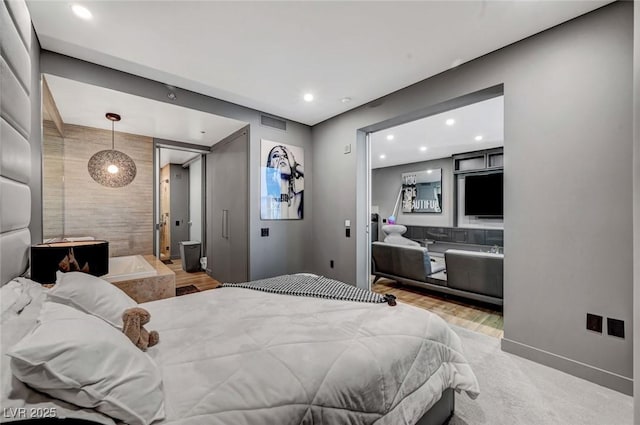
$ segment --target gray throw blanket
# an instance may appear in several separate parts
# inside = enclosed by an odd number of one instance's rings
[[[321,276],[297,274],[298,275],[286,275],[260,280],[241,283],[223,283],[221,287],[231,287],[244,288],[279,294],[312,297],[350,301],[373,303],[382,303],[386,302],[390,305],[396,305],[395,296],[388,294],[383,295],[352,286],[348,284]]]

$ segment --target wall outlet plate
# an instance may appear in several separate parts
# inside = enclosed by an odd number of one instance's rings
[[[595,314],[587,313],[586,328],[591,331],[602,333],[603,317]]]
[[[608,335],[609,335],[621,338],[625,338],[624,321],[619,319],[607,318],[607,331]]]
[[[269,228],[261,228],[261,237],[268,237],[269,235]]]

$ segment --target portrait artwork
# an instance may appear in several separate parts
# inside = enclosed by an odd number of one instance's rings
[[[261,144],[261,220],[278,220],[303,219],[304,171],[304,151],[302,147],[262,139]]]

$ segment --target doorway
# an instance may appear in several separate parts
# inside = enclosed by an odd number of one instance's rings
[[[189,260],[189,269],[200,269],[200,260],[206,243],[204,234],[202,230],[205,226],[206,215],[204,211],[204,201],[206,194],[206,186],[204,164],[203,158],[209,149],[182,146],[177,143],[170,144],[155,143],[157,200],[156,205],[156,244],[155,248],[156,256],[167,265],[178,259],[182,264]],[[191,250],[197,250],[197,255],[190,255]],[[186,253],[190,254],[189,258],[184,258]]]
[[[502,337],[503,268],[504,224],[503,216],[504,134],[503,114],[504,100],[501,92],[460,103],[448,108],[438,105],[434,111],[408,120],[382,125],[366,133],[368,191],[371,291],[395,294],[400,300],[435,312],[448,321],[496,337]]]

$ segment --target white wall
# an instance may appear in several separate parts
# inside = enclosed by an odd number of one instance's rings
[[[366,282],[361,252],[366,249],[366,237],[357,240],[343,237],[343,220],[350,219],[357,235],[370,220],[356,203],[364,189],[366,171],[360,172],[364,154],[364,139],[360,137],[350,155],[343,155],[343,145],[356,141],[358,130],[446,102],[464,95],[503,84],[505,100],[505,253],[505,334],[502,348],[630,394],[632,387],[633,294],[632,181],[632,103],[633,3],[616,1],[610,5],[441,74],[312,127],[314,164],[326,172],[314,182],[314,204],[332,206],[314,210],[313,232],[315,272],[356,284],[356,275]],[[626,340],[597,334],[585,330],[586,312],[624,320],[626,328]],[[329,269],[329,258],[336,258],[336,269]],[[548,189],[540,193],[540,185]]]

